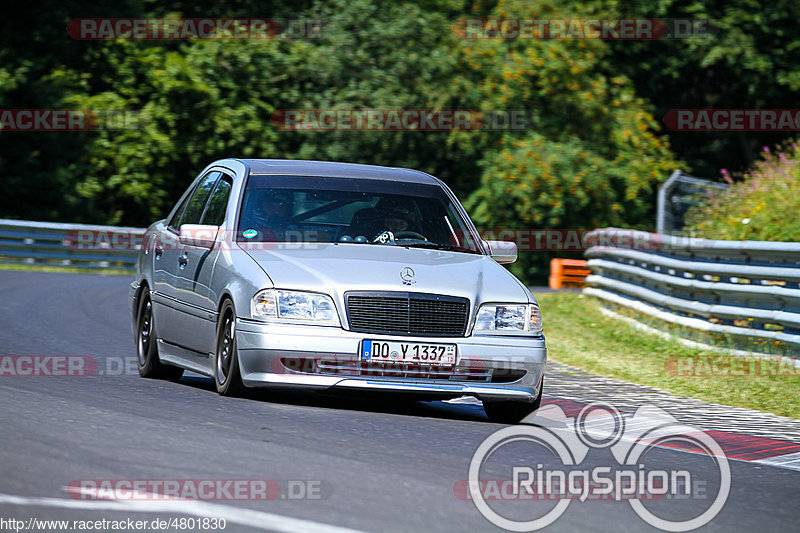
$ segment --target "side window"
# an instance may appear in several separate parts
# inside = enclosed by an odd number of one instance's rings
[[[192,195],[190,193],[185,197],[168,222],[168,227],[177,228],[179,222],[183,212],[185,210],[186,206]]]
[[[221,173],[217,171],[209,173],[201,180],[190,199],[182,215],[179,223],[176,227],[179,229],[183,224],[199,224],[203,211],[216,182]]]
[[[203,224],[220,226],[224,221],[227,205],[232,186],[232,181],[229,176],[223,175],[222,179],[220,179],[211,197],[201,220],[202,225]]]

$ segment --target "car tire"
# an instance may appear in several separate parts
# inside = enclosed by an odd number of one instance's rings
[[[152,310],[152,301],[148,291],[145,287],[138,302],[135,340],[137,353],[137,365],[140,376],[147,378],[160,379],[165,379],[176,381],[182,377],[184,370],[178,367],[162,363],[159,358],[155,330],[154,316]]]
[[[223,305],[219,314],[217,329],[213,367],[213,374],[217,392],[223,396],[241,396],[245,390],[240,373],[235,332],[236,317],[232,303],[228,300]]]
[[[491,402],[487,401],[483,402],[485,413],[491,422],[507,424],[518,424],[526,417],[539,409],[542,400],[543,382],[543,377],[538,397],[532,402],[504,401]]]

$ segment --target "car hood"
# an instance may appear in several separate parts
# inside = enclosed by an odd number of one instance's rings
[[[244,249],[263,269],[272,280],[275,288],[303,290],[326,293],[342,303],[344,292],[354,290],[391,291],[403,291],[442,294],[469,298],[473,303],[494,302],[521,302],[534,301],[529,291],[509,272],[488,256],[475,254],[397,246],[360,244],[337,244],[291,245],[263,243],[256,249]],[[407,267],[414,271],[411,284],[404,284],[401,274]]]

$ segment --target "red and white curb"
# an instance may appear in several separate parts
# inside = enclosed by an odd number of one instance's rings
[[[719,444],[728,459],[800,471],[800,443],[765,437],[742,434],[734,432],[711,429],[697,428],[701,429]],[[572,400],[556,398],[546,398],[539,413],[525,420],[526,424],[540,425],[554,429],[551,420],[538,414],[541,413],[546,413],[545,406],[556,405],[569,417],[575,416],[589,404]],[[586,429],[590,434],[605,435],[612,431],[617,422],[613,416],[600,414],[587,422]],[[675,449],[695,453],[703,453],[688,445],[670,444],[657,444],[662,448]],[[637,424],[646,426],[650,424],[655,426],[664,421],[654,418],[650,420],[639,417]],[[628,424],[632,422],[633,414],[622,412],[622,416]]]

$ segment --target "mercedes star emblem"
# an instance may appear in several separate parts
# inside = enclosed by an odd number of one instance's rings
[[[405,267],[400,271],[400,276],[404,285],[411,285],[415,283],[414,278],[415,274],[413,269],[409,267]]]

